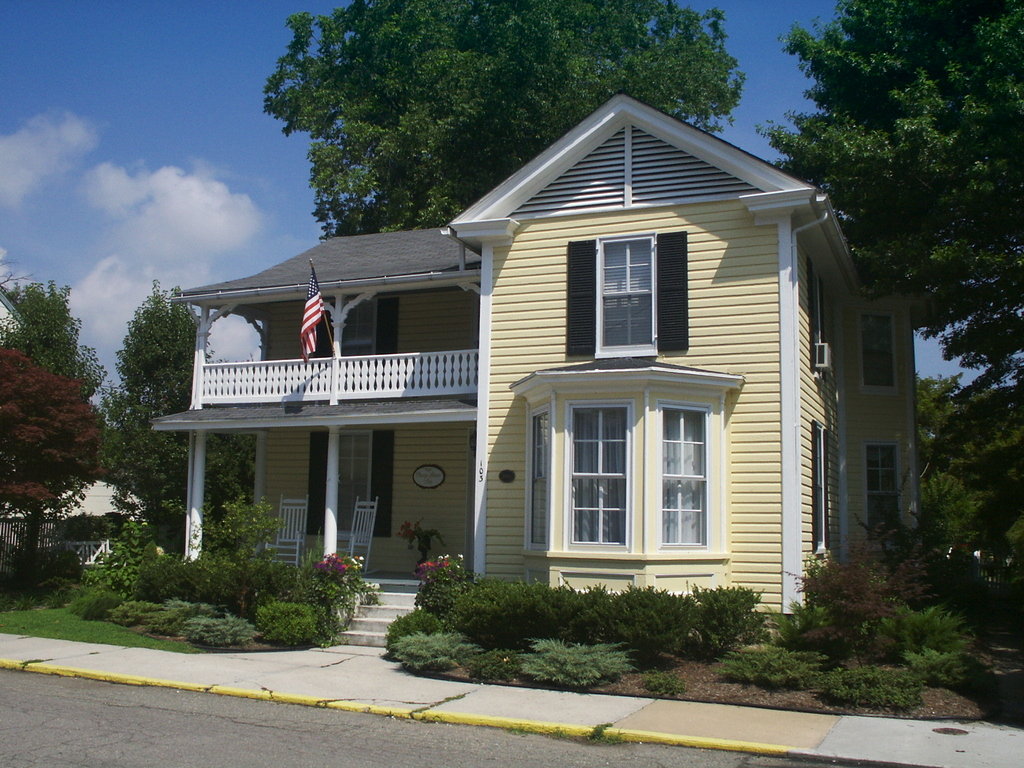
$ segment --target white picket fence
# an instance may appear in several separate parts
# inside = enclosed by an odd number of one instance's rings
[[[84,566],[94,565],[102,555],[107,554],[111,551],[111,543],[109,539],[98,541],[67,541],[64,543],[67,550],[75,552]]]
[[[334,403],[340,400],[475,394],[478,386],[478,349],[315,359],[305,362],[301,360],[285,360],[204,364],[198,369],[200,405],[302,401],[327,401]]]

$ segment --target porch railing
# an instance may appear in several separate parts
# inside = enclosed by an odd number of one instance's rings
[[[252,362],[210,363],[202,365],[196,373],[200,378],[196,408],[203,405],[302,401],[327,401],[334,403],[340,400],[445,395],[476,394],[478,382],[478,349],[465,350],[314,359],[307,363],[300,360],[283,360]]]

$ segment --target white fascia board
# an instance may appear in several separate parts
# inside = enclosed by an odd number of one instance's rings
[[[239,432],[244,432],[262,429],[300,427],[361,426],[384,424],[389,425],[423,423],[474,422],[477,417],[476,410],[458,409],[439,409],[435,411],[426,411],[402,414],[366,414],[323,417],[307,416],[257,418],[246,420],[233,419],[229,420],[201,420],[152,423],[153,431]]]
[[[604,104],[561,138],[457,217],[451,224],[458,230],[465,222],[499,218],[507,216],[623,127],[633,125],[668,143],[681,149],[760,189],[775,191],[813,188],[754,156],[721,139],[620,93]]]
[[[442,233],[481,251],[485,245],[493,247],[511,245],[514,239],[515,234],[520,225],[518,221],[510,218],[498,218],[463,222],[458,224],[454,223],[442,229]]]
[[[725,373],[697,371],[669,371],[652,367],[648,368],[594,371],[537,371],[510,385],[512,392],[528,399],[537,391],[559,390],[570,390],[574,393],[609,391],[621,391],[625,389],[635,389],[657,383],[675,386],[687,386],[715,391],[739,390],[745,381],[743,376]]]

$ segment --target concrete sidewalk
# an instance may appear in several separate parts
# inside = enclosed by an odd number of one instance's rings
[[[960,723],[799,713],[748,707],[530,689],[432,679],[406,674],[398,664],[384,660],[380,649],[350,646],[294,651],[186,655],[161,651],[0,634],[0,668],[88,678],[126,684],[159,686],[409,718],[588,736],[597,726],[606,726],[604,733],[627,740],[749,752],[768,755],[798,755],[893,764],[950,768],[1004,768],[1020,765],[1024,749],[1024,729],[976,722]]]

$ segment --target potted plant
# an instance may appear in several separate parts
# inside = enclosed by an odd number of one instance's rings
[[[417,548],[421,556],[416,565],[423,564],[427,560],[434,538],[443,545],[445,542],[440,532],[436,529],[426,529],[421,526],[422,519],[413,523],[403,522],[397,535],[407,541],[409,549]]]

